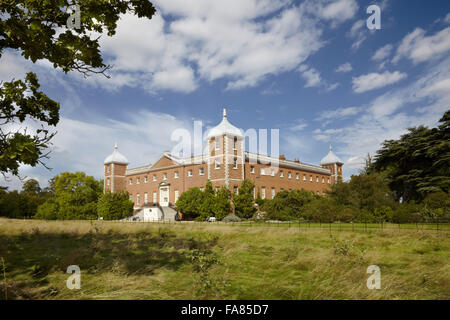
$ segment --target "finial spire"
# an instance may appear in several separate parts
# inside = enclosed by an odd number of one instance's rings
[[[332,145],[330,143],[330,147],[329,148],[331,152],[332,150]]]
[[[115,144],[114,149],[117,150],[118,148],[117,142],[115,142]]]
[[[226,118],[227,116],[226,110],[224,107],[223,112],[223,118]]]

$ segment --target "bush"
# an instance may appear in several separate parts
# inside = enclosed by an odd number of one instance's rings
[[[241,222],[241,220],[238,216],[231,214],[229,215],[228,215],[222,219],[222,222]]]
[[[226,186],[222,187],[217,191],[215,195],[214,212],[215,217],[219,220],[222,220],[225,216],[229,214],[231,208],[231,204],[229,198],[229,190],[225,187]]]
[[[54,210],[57,210],[56,215],[56,219],[97,219],[97,201],[103,190],[102,182],[95,180],[93,176],[88,176],[83,172],[64,172],[53,178],[52,188],[54,192],[52,197],[42,205],[38,207],[38,212],[37,217],[52,217],[48,219],[53,219],[54,215]]]
[[[423,207],[421,211],[421,216],[426,220],[432,221],[437,220],[445,220],[448,216],[450,212],[450,194],[443,192],[435,192],[437,193],[432,193],[427,196],[423,201]]]
[[[195,187],[182,193],[178,199],[176,203],[177,210],[181,212],[187,219],[194,219],[200,216],[200,206],[202,205],[204,198],[204,194],[199,188]]]
[[[325,197],[320,197],[315,199],[307,204],[304,209],[304,217],[309,220],[312,220],[316,222],[333,222],[337,220],[339,209],[336,203],[333,199]]]
[[[305,205],[306,205],[315,199],[315,196],[309,191],[302,189],[301,190],[283,191],[278,192],[275,197],[264,205],[263,210],[267,210],[268,218],[276,220],[288,220],[304,218],[305,216]]]
[[[107,192],[101,195],[98,200],[97,207],[97,214],[99,218],[101,217],[105,220],[117,220],[125,218],[131,215],[133,211],[133,202],[129,200],[129,196],[128,192],[122,192],[118,192],[110,193],[112,192]]]
[[[251,218],[254,214],[256,210],[254,206],[254,200],[253,195],[254,183],[247,179],[244,179],[239,190],[238,194],[234,196],[235,209],[236,215],[242,218]]]
[[[400,203],[394,211],[393,214],[392,222],[397,223],[404,223],[413,222],[415,217],[421,212],[421,206],[412,201],[408,202]]]
[[[59,206],[57,202],[53,199],[48,200],[38,207],[37,212],[34,218],[39,219],[54,220],[58,219]]]

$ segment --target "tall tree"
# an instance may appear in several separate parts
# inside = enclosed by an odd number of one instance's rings
[[[436,128],[430,129],[424,126],[417,127],[408,129],[408,133],[401,136],[400,140],[388,140],[384,142],[381,149],[377,151],[371,170],[379,172],[383,171],[386,172],[391,190],[395,192],[397,199],[402,198],[406,201],[413,200],[422,200],[427,194],[435,192],[444,192],[448,193],[450,190],[450,110],[447,110],[439,122],[441,124]]]
[[[77,172],[73,173],[69,172],[64,172],[54,178],[54,195],[38,208],[38,218],[46,218],[47,213],[44,209],[52,208],[56,213],[52,212],[51,216],[56,215],[57,219],[97,219],[97,201],[103,190],[103,183],[91,176],[87,176],[84,172]]]
[[[240,187],[237,195],[234,195],[234,199],[236,215],[242,218],[251,218],[256,211],[254,204],[253,190],[255,186],[253,182],[248,179],[244,179]]]
[[[22,56],[34,63],[39,60],[47,60],[55,67],[66,73],[72,70],[80,72],[86,76],[97,73],[105,75],[110,66],[104,64],[99,48],[99,37],[91,37],[93,33],[102,34],[105,30],[108,36],[114,36],[120,14],[130,12],[140,17],[151,19],[155,12],[153,5],[147,0],[116,0],[110,1],[84,0],[10,0],[0,2],[0,58],[6,49],[20,52]],[[48,155],[47,149],[54,134],[49,127],[55,127],[59,121],[60,104],[39,91],[40,86],[36,74],[28,72],[24,80],[16,80],[0,83],[0,172],[4,175],[9,174],[18,175],[19,166],[24,163],[33,166],[40,164],[46,165],[43,161]],[[13,130],[15,125],[24,123],[27,118],[39,123],[40,128],[36,130]],[[79,19],[80,24],[71,29],[68,28],[68,21]]]
[[[23,184],[22,188],[22,192],[36,195],[40,193],[41,191],[41,189],[38,181],[34,179],[29,179]]]

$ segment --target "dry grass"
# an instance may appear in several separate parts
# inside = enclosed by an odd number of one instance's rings
[[[7,293],[9,299],[202,299],[206,298],[229,299],[450,299],[450,244],[448,232],[419,231],[373,230],[368,232],[334,231],[315,229],[244,227],[204,224],[191,224],[165,225],[150,223],[120,223],[116,222],[9,220],[0,218],[0,257],[4,258],[6,269],[6,286],[1,271],[0,299]],[[196,272],[190,257],[193,251],[201,251],[208,257],[217,257],[220,262],[203,273]],[[73,263],[81,267],[81,290],[66,289],[66,268]],[[381,268],[381,290],[368,290],[366,268],[373,263]]]

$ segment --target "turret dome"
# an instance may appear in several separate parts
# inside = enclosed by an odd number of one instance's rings
[[[119,164],[125,164],[125,165],[129,164],[129,163],[126,157],[119,152],[118,149],[117,142],[114,147],[114,149],[113,153],[106,158],[104,162],[104,164],[114,163]]]
[[[330,144],[330,150],[329,152],[320,162],[321,165],[332,164],[336,163],[339,164],[343,164],[343,162],[334,154],[332,150],[332,146]]]
[[[231,124],[227,119],[226,109],[223,109],[223,118],[220,124],[210,130],[207,136],[208,139],[224,135],[237,136],[235,137],[243,138],[243,136],[241,130]]]

